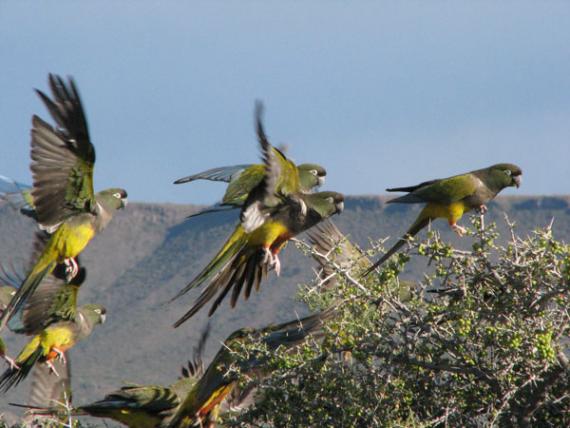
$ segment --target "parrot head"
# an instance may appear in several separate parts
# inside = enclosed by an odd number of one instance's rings
[[[97,193],[96,198],[97,202],[101,204],[107,211],[112,211],[120,209],[126,207],[128,202],[127,198],[127,194],[126,190],[119,188],[110,188]]]
[[[323,219],[327,218],[335,214],[338,214],[342,212],[344,208],[344,195],[336,192],[326,191],[306,195],[305,201],[309,209],[316,211],[320,216]]]
[[[323,185],[325,181],[326,173],[327,175],[325,168],[319,165],[307,163],[298,165],[298,170],[301,190],[305,192],[309,191],[316,187]]]
[[[106,319],[106,309],[102,305],[94,304],[86,304],[81,307],[81,313],[85,318],[90,325],[103,324]]]
[[[522,178],[522,172],[521,168],[513,164],[505,163],[500,163],[487,168],[484,177],[485,184],[491,188],[499,191],[507,187],[520,187]]]

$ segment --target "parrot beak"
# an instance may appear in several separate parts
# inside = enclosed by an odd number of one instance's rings
[[[518,188],[520,187],[522,180],[522,175],[518,175],[513,177],[514,185]]]
[[[336,212],[339,214],[343,212],[344,208],[344,201],[342,201],[336,204]]]
[[[106,314],[104,313],[100,315],[101,323],[102,324],[104,324],[106,320]]]
[[[319,176],[317,179],[318,183],[317,184],[318,187],[320,187],[325,183],[326,177],[324,176]]]
[[[123,208],[127,207],[128,203],[128,199],[127,198],[123,198],[122,200]]]

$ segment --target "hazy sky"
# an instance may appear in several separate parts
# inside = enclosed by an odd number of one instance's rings
[[[214,183],[173,186],[173,179],[211,167],[258,161],[258,150],[253,127],[253,102],[258,97],[266,103],[266,129],[274,144],[286,143],[294,161],[322,163],[329,172],[326,188],[353,194],[383,193],[385,187],[414,184],[427,179],[442,177],[504,161],[518,163],[524,171],[523,187],[504,194],[570,194],[570,3],[565,1],[407,1],[403,2],[293,1],[75,1],[0,1],[0,173],[29,183],[29,131],[31,114],[47,115],[31,88],[47,89],[47,72],[74,75],[79,86],[97,153],[95,187],[125,186],[132,201],[211,203],[223,196],[223,185]]]

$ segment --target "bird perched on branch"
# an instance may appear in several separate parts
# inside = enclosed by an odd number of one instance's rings
[[[44,277],[54,270],[57,264],[64,263],[68,266],[68,276],[73,277],[79,272],[75,258],[85,248],[92,238],[110,222],[115,211],[126,206],[127,192],[119,188],[108,189],[95,194],[93,188],[93,171],[95,160],[95,149],[90,140],[87,123],[79,95],[74,81],[70,78],[67,83],[61,77],[49,74],[49,83],[53,97],[53,101],[41,91],[37,91],[56,124],[55,128],[35,115],[32,117],[31,168],[33,175],[33,184],[31,192],[37,222],[41,228],[51,233],[50,239],[0,319],[0,331],[4,328],[8,321],[20,308],[34,291]]]
[[[462,215],[470,210],[479,209],[483,215],[487,210],[486,204],[497,196],[499,192],[507,187],[520,186],[522,177],[522,171],[517,165],[506,163],[500,163],[481,169],[447,178],[432,180],[414,186],[385,189],[390,192],[409,192],[405,195],[388,201],[386,203],[402,203],[409,204],[422,203],[426,204],[414,222],[402,238],[368,270],[366,274],[372,271],[400,249],[408,239],[414,236],[436,218],[443,218],[447,219],[451,229],[461,236],[465,233],[465,229],[457,224]]]

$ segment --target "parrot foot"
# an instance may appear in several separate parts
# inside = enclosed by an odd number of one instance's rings
[[[52,347],[52,349],[57,355],[57,357],[55,357],[63,363],[63,364],[67,364],[65,353],[61,350],[55,347]]]
[[[265,264],[269,262],[271,264],[273,259],[273,255],[268,247],[263,247],[264,256],[262,262],[262,264]]]
[[[12,370],[20,370],[20,368],[18,364],[16,363],[14,359],[6,355],[3,355],[2,357],[7,363]]]
[[[467,230],[465,228],[454,223],[454,224],[451,225],[451,229],[460,237],[464,236]]]
[[[64,262],[66,266],[66,279],[68,282],[76,276],[79,270],[78,264],[74,258],[66,258]]]
[[[272,255],[273,258],[270,264],[270,268],[271,266],[275,271],[277,276],[280,276],[281,264],[278,255]]]
[[[483,204],[479,206],[479,210],[482,215],[486,214],[488,211],[488,209],[486,205]]]
[[[268,264],[269,270],[274,269],[278,277],[279,275],[280,277],[280,272],[281,266],[280,261],[278,255],[272,253],[270,249],[264,247],[263,250],[264,252],[264,256],[262,262],[264,264]]]
[[[56,369],[55,368],[53,364],[50,360],[47,360],[46,363],[48,366],[50,370],[53,374],[58,377],[60,376]]]

